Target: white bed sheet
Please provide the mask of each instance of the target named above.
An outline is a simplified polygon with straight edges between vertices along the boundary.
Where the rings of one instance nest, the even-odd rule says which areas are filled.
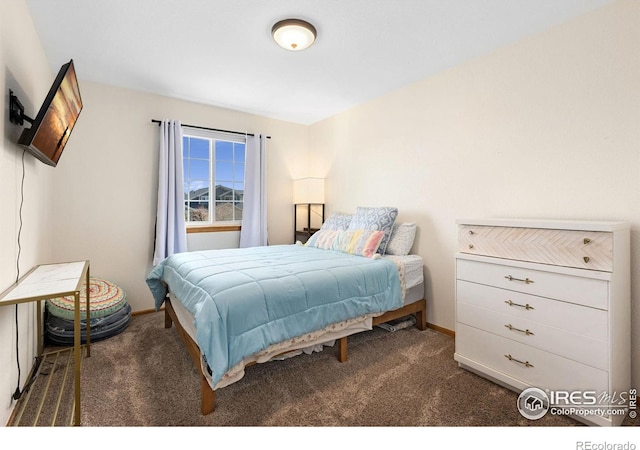
[[[424,282],[424,261],[422,257],[418,255],[385,255],[382,257],[393,261],[397,264],[400,263],[404,265],[404,274],[406,289],[412,288]]]

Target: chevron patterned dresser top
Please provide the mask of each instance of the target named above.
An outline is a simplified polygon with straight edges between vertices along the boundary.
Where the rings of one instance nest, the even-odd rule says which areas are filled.
[[[600,231],[502,226],[495,226],[460,224],[458,230],[458,251],[465,253],[524,261],[609,272],[613,271],[613,232]]]

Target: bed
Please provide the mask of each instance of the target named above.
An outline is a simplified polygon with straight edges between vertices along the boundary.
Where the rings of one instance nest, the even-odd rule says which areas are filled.
[[[164,306],[166,329],[175,324],[201,376],[201,412],[206,415],[215,409],[215,391],[238,381],[244,376],[245,368],[253,364],[321,350],[327,346],[336,347],[339,362],[347,361],[347,336],[370,329],[375,325],[414,313],[418,329],[426,329],[426,305],[424,293],[423,260],[417,255],[382,255],[378,252],[380,233],[343,230],[333,234],[349,244],[350,248],[337,246],[335,239],[329,245],[320,241],[323,233],[305,245],[276,245],[252,248],[187,252],[170,256],[155,267],[146,279],[158,310]]]

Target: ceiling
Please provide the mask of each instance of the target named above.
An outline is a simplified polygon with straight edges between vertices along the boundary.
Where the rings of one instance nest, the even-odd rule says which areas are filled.
[[[303,124],[311,124],[396,89],[549,28],[612,2],[608,0],[54,0],[26,0],[53,72],[73,58],[80,81],[86,80],[213,105]],[[317,42],[310,48],[299,52],[286,51],[275,44],[270,33],[273,23],[286,18],[300,18],[313,23],[318,32]]]

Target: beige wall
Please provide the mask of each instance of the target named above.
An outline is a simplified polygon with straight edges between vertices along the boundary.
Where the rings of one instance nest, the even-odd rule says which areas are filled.
[[[290,243],[292,236],[292,177],[306,167],[308,127],[234,111],[83,81],[78,64],[78,72],[84,107],[69,143],[55,171],[54,188],[54,257],[58,260],[90,259],[92,275],[112,281],[123,288],[134,311],[150,310],[154,307],[145,279],[151,269],[157,192],[157,159],[159,127],[151,119],[176,119],[188,124],[271,135],[267,145],[268,161],[268,232],[270,243]],[[189,235],[190,249],[226,247],[235,239],[228,232],[218,235]]]
[[[455,328],[454,285],[454,254],[456,250],[456,218],[510,217],[621,220],[632,223],[632,274],[640,270],[640,26],[640,1],[622,1],[521,42],[412,85],[310,127],[311,166],[327,177],[327,210],[352,212],[356,206],[392,205],[399,207],[401,221],[417,221],[420,229],[415,250],[425,259],[428,283],[428,322],[450,329]],[[633,373],[635,387],[640,383],[640,279],[634,275],[632,282]]]
[[[22,160],[23,150],[15,144],[24,128],[10,123],[8,118],[9,90],[13,90],[25,107],[25,114],[33,118],[45,97],[55,75],[50,69],[27,8],[23,1],[0,1],[0,85],[2,89],[3,107],[0,111],[0,118],[2,138],[0,142],[0,293],[16,281],[18,252],[19,214],[21,198]],[[24,200],[22,211],[22,229],[20,233],[20,276],[24,274],[36,264],[48,262],[52,259],[52,190],[54,169],[41,163],[27,153],[25,157]],[[0,307],[0,425],[7,423],[14,403],[10,398],[17,386],[18,372],[16,361],[16,331],[14,306]],[[18,309],[19,349],[21,373],[21,387],[25,382],[36,354],[35,327],[35,308],[33,304],[21,304]]]

